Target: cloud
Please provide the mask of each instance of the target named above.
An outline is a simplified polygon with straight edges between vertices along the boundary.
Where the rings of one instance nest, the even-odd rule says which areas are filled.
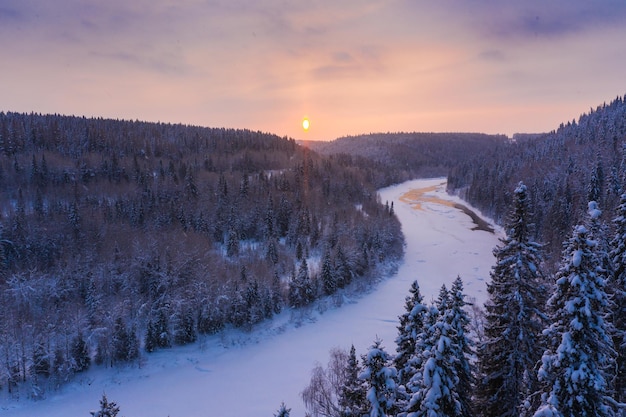
[[[489,49],[483,51],[479,53],[478,57],[480,60],[496,62],[503,62],[507,60],[505,53],[500,50],[493,49]]]
[[[406,15],[427,25],[434,21],[443,25],[445,29],[475,35],[484,40],[496,40],[506,42],[515,42],[538,39],[543,40],[557,39],[572,35],[583,34],[610,27],[619,28],[626,26],[626,3],[622,0],[604,0],[600,1],[578,0],[527,0],[519,1],[497,0],[443,0],[435,2],[426,0],[413,0],[400,3]],[[442,30],[441,36],[449,36]]]
[[[607,0],[598,2],[583,0],[557,0],[549,2],[538,0],[530,0],[519,2],[482,0],[471,3],[472,18],[478,29],[488,36],[505,39],[517,39],[556,38],[607,27],[624,25],[626,18],[626,2],[619,0]],[[467,11],[467,2],[462,2]]]
[[[23,17],[21,13],[17,9],[6,6],[0,6],[0,22],[6,22],[4,23],[13,22],[17,22],[21,21]]]

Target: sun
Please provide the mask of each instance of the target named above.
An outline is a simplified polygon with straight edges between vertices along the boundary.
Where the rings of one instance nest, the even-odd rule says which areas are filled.
[[[308,118],[304,118],[302,122],[302,127],[304,131],[308,131],[310,126],[310,122]]]

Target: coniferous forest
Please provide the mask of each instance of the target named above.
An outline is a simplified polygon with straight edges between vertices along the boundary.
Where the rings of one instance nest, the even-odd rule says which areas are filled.
[[[366,136],[371,155],[327,152],[324,156],[289,139],[252,131],[35,114],[0,113],[0,387],[15,396],[40,397],[93,365],[108,366],[135,362],[152,351],[195,342],[199,336],[233,328],[248,329],[286,308],[299,309],[349,288],[361,290],[389,271],[403,256],[403,238],[392,205],[378,200],[376,188],[425,173],[448,174],[448,187],[495,219],[505,228],[487,284],[488,299],[483,307],[466,302],[462,276],[449,288],[442,287],[437,299],[425,304],[416,280],[409,290],[392,353],[377,336],[365,354],[334,348],[327,367],[317,366],[301,396],[311,416],[492,417],[623,416],[626,412],[626,228],[626,98],[618,98],[545,135],[518,135],[509,141],[498,136],[470,135],[463,159],[456,144],[466,136],[450,136],[434,145],[422,136]],[[418,153],[415,171],[389,155]],[[388,140],[395,144],[385,156],[374,151]],[[282,403],[277,415],[288,416],[290,409]]]
[[[619,96],[608,104],[604,103],[575,120],[561,124],[558,129],[543,135],[515,135],[512,141],[501,142],[478,157],[466,160],[450,169],[448,177],[448,190],[457,193],[488,216],[502,223],[513,200],[513,190],[519,181],[523,181],[532,192],[530,196],[535,212],[535,238],[546,245],[547,261],[554,270],[559,259],[561,244],[567,237],[572,227],[584,217],[588,201],[596,201],[603,212],[603,221],[609,221],[616,212],[621,194],[625,191],[626,155],[626,97]]]
[[[623,416],[626,411],[626,326],[626,283],[623,269],[626,246],[626,193],[622,197],[613,234],[608,234],[595,201],[590,203],[584,219],[574,227],[564,245],[558,271],[553,274],[544,273],[543,246],[533,239],[532,209],[527,187],[520,182],[513,192],[513,203],[504,225],[506,234],[494,251],[496,261],[492,268],[487,288],[489,296],[483,312],[470,309],[471,304],[466,301],[461,277],[457,277],[450,289],[442,286],[438,298],[429,304],[425,304],[417,281],[413,282],[405,303],[405,312],[399,318],[394,354],[377,338],[359,359],[353,345],[349,352],[337,348],[331,351],[328,366],[314,368],[310,383],[301,394],[310,416],[495,417]]]
[[[18,395],[22,386],[35,398],[94,364],[106,366],[137,361],[143,355],[158,349],[195,342],[198,335],[215,333],[228,326],[246,330],[286,308],[303,308],[319,297],[331,295],[345,287],[364,288],[402,257],[403,238],[392,208],[379,201],[371,177],[379,174],[344,164],[341,159],[320,156],[288,139],[258,132],[51,115],[0,113],[0,387]]]

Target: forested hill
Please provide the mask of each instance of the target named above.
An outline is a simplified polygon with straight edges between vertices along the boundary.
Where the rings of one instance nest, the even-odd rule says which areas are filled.
[[[199,334],[215,333],[226,326],[246,328],[288,307],[298,308],[349,285],[359,285],[381,274],[379,269],[402,257],[403,239],[392,209],[379,201],[368,169],[342,165],[342,160],[323,157],[296,144],[294,140],[246,130],[212,129],[191,126],[31,114],[0,113],[0,342],[0,389],[17,392],[27,384],[29,395],[36,396],[95,363],[106,365],[137,360],[144,352],[195,341]]]
[[[614,217],[621,193],[625,192],[626,156],[626,98],[618,97],[609,104],[604,104],[572,121],[547,134],[517,142],[512,142],[487,151],[479,157],[467,161],[452,169],[448,177],[449,190],[459,192],[461,196],[488,215],[499,221],[503,220],[511,204],[513,191],[521,180],[528,186],[535,212],[536,238],[545,243],[553,261],[558,261],[562,243],[571,232],[572,226],[580,222],[587,209],[587,201],[597,201],[603,211],[603,218],[608,223]]]
[[[490,135],[475,133],[380,133],[345,137],[329,142],[305,141],[304,145],[325,155],[337,154],[352,157],[356,166],[375,166],[385,174],[376,179],[380,187],[420,177],[427,177],[446,176],[450,168],[468,159],[482,155],[486,151],[506,142],[508,138],[502,135]]]

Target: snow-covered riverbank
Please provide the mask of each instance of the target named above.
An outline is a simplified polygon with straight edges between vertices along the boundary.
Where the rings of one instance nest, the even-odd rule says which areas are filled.
[[[122,417],[272,416],[283,400],[290,409],[293,417],[304,416],[304,407],[299,395],[308,382],[315,362],[326,363],[329,349],[336,346],[348,349],[352,342],[359,353],[363,353],[377,335],[389,351],[393,351],[398,316],[403,312],[404,301],[412,281],[417,279],[426,301],[436,296],[442,284],[449,285],[459,275],[463,278],[467,294],[482,304],[486,298],[485,285],[493,262],[492,249],[498,244],[499,228],[494,234],[481,230],[471,230],[476,226],[470,217],[452,204],[442,204],[440,200],[458,203],[463,201],[445,194],[445,178],[411,181],[379,191],[382,201],[394,202],[394,209],[401,222],[407,245],[405,258],[396,275],[380,283],[373,292],[322,313],[314,310],[297,327],[287,311],[251,334],[229,332],[194,345],[162,351],[147,355],[141,366],[110,370],[93,369],[62,390],[43,401],[0,404],[0,416],[25,417],[81,417],[96,409],[103,392],[120,406]],[[409,190],[434,188],[423,193],[419,209],[410,198],[402,198]]]

